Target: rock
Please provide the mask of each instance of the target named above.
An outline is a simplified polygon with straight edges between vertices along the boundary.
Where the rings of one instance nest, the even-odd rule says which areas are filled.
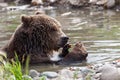
[[[30,70],[29,75],[29,76],[33,77],[31,78],[37,77],[41,74],[35,70]]]
[[[100,5],[107,8],[111,8],[115,6],[115,0],[89,0],[89,3],[93,4]]]
[[[120,80],[120,69],[117,68],[109,64],[105,64],[105,65],[103,65],[103,67],[100,69],[99,73],[96,74],[97,75],[100,74],[100,77],[97,77],[97,78],[100,78],[100,80]],[[113,76],[113,75],[115,75]],[[101,73],[101,74],[100,73]]]
[[[62,69],[59,73],[63,78],[64,79],[68,79],[68,80],[72,78],[73,78],[73,71],[66,69]]]
[[[107,0],[106,7],[109,8],[116,6],[115,5],[115,0]]]
[[[94,77],[95,79],[99,79],[102,74],[103,73],[97,73]]]
[[[43,3],[43,1],[41,0],[32,0],[31,3],[32,6],[36,6],[44,4]]]
[[[73,79],[78,80],[82,80],[83,79],[82,74],[80,70],[75,70],[71,68],[69,69],[64,69],[60,70],[59,74],[60,76],[55,80],[75,80]]]
[[[115,6],[115,0],[103,0],[99,1],[95,4],[99,5],[103,5],[107,8],[111,8],[111,7]]]
[[[21,76],[23,77],[23,80],[33,80],[30,76],[26,75]]]
[[[68,69],[63,69],[58,73],[64,78],[69,79],[73,78],[74,71],[72,71]]]
[[[9,5],[6,3],[0,3],[0,7],[7,7]]]
[[[96,70],[104,65],[101,63],[98,64],[96,64],[92,66],[92,69]]]
[[[69,1],[71,5],[76,6],[86,6],[86,5],[88,2],[88,0],[67,0]]]
[[[88,69],[86,66],[85,68],[83,68],[80,70],[83,78],[87,77],[85,76],[88,75],[94,72],[92,69]]]
[[[46,76],[49,78],[56,78],[58,75],[58,73],[50,71],[46,71],[40,74]]]
[[[116,65],[116,67],[120,67],[120,62],[117,62]]]
[[[43,77],[34,77],[33,80],[50,80],[45,76],[41,76]]]

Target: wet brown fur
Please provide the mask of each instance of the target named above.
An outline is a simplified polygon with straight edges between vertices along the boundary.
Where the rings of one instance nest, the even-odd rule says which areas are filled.
[[[52,51],[54,50],[56,51],[58,50],[57,43],[59,40],[61,35],[60,31],[61,27],[60,23],[54,19],[44,14],[35,13],[37,14],[35,15],[31,15],[29,16],[23,15],[21,18],[22,23],[19,25],[13,34],[10,40],[6,46],[2,48],[2,51],[5,51],[7,53],[7,57],[10,59],[14,58],[15,57],[15,53],[17,54],[20,60],[21,61],[25,59],[28,54],[31,55],[31,60],[30,58],[31,62],[30,60],[31,63],[46,62],[50,62],[50,58],[49,60],[48,55],[52,55]]]
[[[88,55],[87,51],[83,43],[81,42],[77,42],[74,46],[72,50],[58,63],[63,64],[69,64],[79,62],[85,61]],[[70,48],[69,46],[68,49]]]

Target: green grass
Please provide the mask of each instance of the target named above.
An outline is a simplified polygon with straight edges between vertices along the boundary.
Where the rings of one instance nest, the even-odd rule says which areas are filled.
[[[11,77],[11,75],[14,76],[13,78],[15,78],[15,80],[22,80],[23,73],[22,73],[22,67],[20,61],[18,59],[17,54],[14,62],[14,60],[11,60],[11,63],[9,62],[6,63],[6,64],[4,64],[4,68],[5,68],[5,73],[8,74],[7,76],[5,75],[5,78],[7,78],[7,77],[9,78],[9,77]],[[14,80],[14,79],[13,79]]]
[[[15,60],[11,60],[11,62],[5,61],[3,57],[7,57],[2,53],[0,51],[0,64],[1,62],[0,67],[0,80],[34,80],[28,75],[29,73],[29,62],[30,56],[28,56],[26,60],[25,66],[24,70],[23,67],[23,66],[19,60],[17,55],[15,55]],[[39,76],[39,80],[46,80],[46,77],[45,76],[41,76],[40,78]],[[24,71],[22,71],[23,69]]]
[[[21,64],[17,62],[13,61],[11,63],[6,63],[4,67],[5,67],[5,74],[8,74],[3,77],[7,79],[7,78],[15,78],[15,80],[22,80],[22,75],[24,75],[22,74],[22,70],[21,70],[22,68],[21,68]],[[13,77],[12,77],[13,76]],[[14,79],[13,80],[14,80]]]
[[[0,74],[0,80],[30,80],[32,79],[24,78],[23,79],[23,75],[28,75],[29,69],[29,58],[30,58],[28,55],[26,62],[25,67],[26,65],[25,69],[25,72],[24,73],[22,72],[23,68],[23,67],[20,62],[17,55],[15,56],[15,60],[11,60],[11,62],[6,62],[8,61],[4,62],[5,61],[1,58],[4,57],[2,55],[4,54],[0,54],[0,59],[1,57],[0,61],[1,63],[0,68],[0,72],[1,76]]]
[[[26,60],[25,67],[25,74],[28,75],[29,73],[29,66],[30,56],[28,56]]]
[[[42,76],[41,78],[40,76],[40,80],[46,80],[45,76]]]

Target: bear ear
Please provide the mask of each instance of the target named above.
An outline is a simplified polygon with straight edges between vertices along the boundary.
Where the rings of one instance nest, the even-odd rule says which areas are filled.
[[[31,21],[31,17],[26,15],[22,15],[21,17],[21,21],[24,23],[29,23]]]
[[[35,15],[44,14],[46,13],[42,11],[37,11],[36,10]]]

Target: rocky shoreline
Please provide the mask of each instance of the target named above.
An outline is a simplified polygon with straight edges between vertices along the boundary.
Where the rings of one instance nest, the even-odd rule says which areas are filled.
[[[29,75],[26,75],[22,76],[26,79],[33,80],[120,80],[120,61],[118,60],[116,61],[108,62],[100,63],[92,65],[89,65],[85,67],[78,67],[72,66],[74,67],[67,67],[57,71],[49,71],[39,72],[33,69],[32,68],[29,72]]]
[[[40,6],[44,7],[48,7],[49,6],[63,8],[63,7],[66,8],[76,8],[81,9],[82,8],[95,7],[93,6],[100,8],[98,7],[103,7],[105,9],[109,9],[109,8],[113,9],[116,8],[120,8],[120,1],[118,0],[3,0],[1,1],[0,2],[1,3],[10,3],[14,4],[18,6],[27,4],[31,6],[35,6],[40,7]]]

